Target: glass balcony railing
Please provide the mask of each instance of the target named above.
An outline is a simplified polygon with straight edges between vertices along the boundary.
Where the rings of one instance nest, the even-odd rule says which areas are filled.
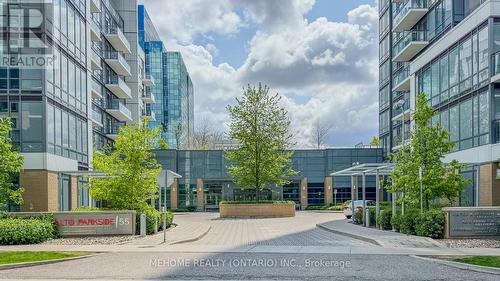
[[[409,77],[409,65],[406,65],[408,66],[402,68],[396,72],[393,76],[393,87],[395,87]]]
[[[118,26],[108,26],[106,36],[108,40],[115,49],[123,52],[130,53],[131,47],[131,46],[129,42],[122,31]]]
[[[113,92],[116,96],[122,99],[130,99],[131,97],[131,89],[127,85],[122,78],[116,75],[112,75],[107,77],[106,86],[109,90]]]
[[[119,122],[111,124],[111,126],[107,126],[104,131],[105,131],[105,134],[112,135],[118,135],[119,131],[119,129],[124,127],[125,125],[125,123],[123,122]]]
[[[92,90],[95,97],[98,98],[102,98],[102,88],[101,86],[96,80],[92,79],[91,82],[91,90]]]
[[[402,51],[409,45],[413,42],[426,42],[427,40],[427,32],[425,31],[421,31],[413,30],[415,31],[410,31],[405,33],[405,34],[397,43],[393,48],[393,53],[396,57]]]
[[[406,15],[414,9],[423,9],[428,7],[428,1],[426,0],[405,0],[407,1],[403,4],[398,6],[394,12],[393,15],[393,24],[394,26],[398,26],[401,22],[401,21],[405,19]]]
[[[113,99],[107,101],[107,109],[112,110],[116,110],[118,111],[128,119],[133,119],[131,118],[132,114],[131,111],[125,106],[121,100]]]
[[[495,143],[500,143],[500,120],[495,120],[493,123],[493,139]]]
[[[500,73],[500,50],[492,55],[492,65],[493,67],[492,72],[492,76],[494,76]]]
[[[122,54],[116,51],[109,51],[107,52],[106,53],[106,57],[105,57],[107,61],[116,73],[120,75],[129,76],[131,75],[131,68],[130,66]]]
[[[408,95],[405,95],[403,98],[393,103],[392,116],[395,117],[399,116],[400,115],[404,112],[410,109],[410,100]]]

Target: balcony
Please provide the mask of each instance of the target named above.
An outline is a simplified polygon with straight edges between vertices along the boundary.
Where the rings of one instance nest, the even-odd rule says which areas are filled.
[[[500,83],[500,51],[492,55],[492,63],[493,67],[492,72],[491,83]]]
[[[155,113],[149,108],[147,108],[147,109],[143,111],[142,116],[144,118],[148,121],[156,121]]]
[[[91,118],[93,125],[93,126],[102,127],[103,127],[102,118],[102,113],[98,111],[93,108],[92,107],[91,114]]]
[[[392,120],[395,121],[403,119],[406,121],[404,122],[410,121],[411,116],[410,103],[409,95],[405,94],[403,98],[393,103],[392,116]]]
[[[428,45],[427,34],[425,31],[411,31],[406,33],[393,48],[393,53],[396,55],[393,57],[393,61],[398,62],[406,62],[411,60],[419,53]]]
[[[91,52],[91,68],[93,71],[98,70],[102,70],[101,62],[101,58],[100,57],[96,52],[96,51],[92,49],[90,52]]]
[[[142,79],[142,81],[144,86],[153,86],[155,84],[155,80],[154,80],[153,76],[152,76],[148,74]]]
[[[396,72],[393,76],[393,90],[399,92],[406,92],[410,91],[410,83],[409,66],[407,66]]]
[[[120,51],[127,54],[131,53],[131,47],[129,42],[122,31],[119,27],[108,27],[108,29],[105,35],[106,38],[116,50]]]
[[[108,51],[106,54],[105,61],[118,75],[127,76],[131,76],[131,68],[123,56],[119,52],[113,51]]]
[[[93,13],[98,13],[102,12],[102,10],[100,0],[90,0],[90,11]]]
[[[111,115],[120,121],[127,122],[131,122],[132,120],[132,116],[131,112],[124,104],[121,100],[113,99],[107,101],[106,111]]]
[[[102,41],[101,34],[101,30],[99,25],[95,21],[91,19],[89,22],[90,28],[91,40],[94,42],[100,42]]]
[[[107,88],[114,94],[119,98],[124,99],[130,99],[132,98],[131,94],[131,90],[123,80],[123,79],[117,76],[109,76],[107,80],[106,88]]]
[[[149,90],[147,88],[143,93],[141,97],[144,103],[148,104],[152,104],[156,103],[154,94]]]
[[[125,123],[114,123],[109,127],[105,128],[105,130],[104,130],[107,137],[111,139],[116,140],[118,136],[120,128],[124,127],[125,125]]]
[[[401,32],[411,30],[415,25],[421,19],[426,15],[428,11],[427,0],[407,0],[404,4],[400,5],[398,9],[394,11],[393,26],[393,32]]]
[[[91,88],[92,98],[99,99],[101,99],[103,97],[102,92],[102,88],[100,84],[96,81],[93,79],[92,78],[91,84]]]

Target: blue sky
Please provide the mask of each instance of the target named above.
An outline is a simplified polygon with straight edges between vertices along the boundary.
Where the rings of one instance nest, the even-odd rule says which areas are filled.
[[[378,35],[378,12],[374,1],[347,0],[142,0],[157,27],[167,49],[181,51],[195,87],[195,126],[208,122],[216,130],[227,131],[228,117],[225,107],[230,104],[240,95],[242,86],[261,82],[270,86],[272,91],[282,94],[282,104],[289,111],[298,148],[312,147],[313,126],[319,123],[332,128],[326,146],[351,146],[360,142],[368,142],[378,131]]]

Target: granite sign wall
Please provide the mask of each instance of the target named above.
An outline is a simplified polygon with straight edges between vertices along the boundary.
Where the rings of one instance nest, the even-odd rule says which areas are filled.
[[[446,212],[446,222],[445,237],[450,238],[471,238],[500,236],[500,207],[454,207],[452,208],[446,208],[442,209]]]

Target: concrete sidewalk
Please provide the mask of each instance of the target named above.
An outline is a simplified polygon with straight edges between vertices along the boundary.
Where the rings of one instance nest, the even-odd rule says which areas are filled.
[[[159,231],[158,233],[153,235],[149,235],[145,237],[132,240],[123,244],[125,245],[138,245],[147,246],[166,245],[170,245],[191,242],[195,241],[202,238],[204,236],[209,232],[211,228],[211,224],[205,223],[194,222],[188,223],[185,222],[170,229],[167,229],[165,237],[165,244],[164,241],[164,235],[163,231]]]
[[[316,225],[320,228],[334,233],[347,236],[387,248],[445,248],[445,246],[438,242],[430,238],[403,234],[390,231],[384,231],[373,228],[362,227],[362,226],[353,224],[349,220],[345,219],[343,220],[337,220]]]

